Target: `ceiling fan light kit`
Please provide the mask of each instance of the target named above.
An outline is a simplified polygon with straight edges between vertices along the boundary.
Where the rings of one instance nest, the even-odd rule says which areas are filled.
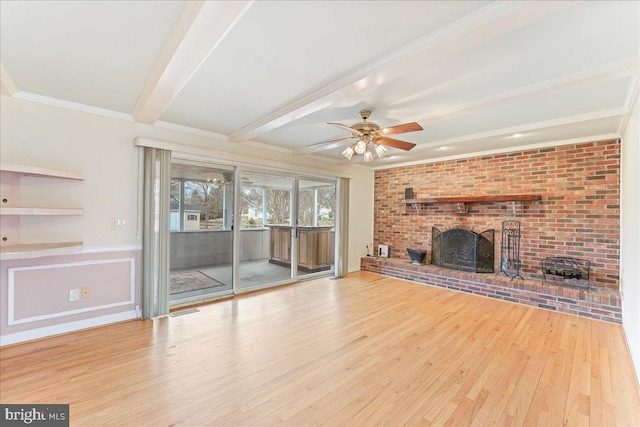
[[[373,161],[373,155],[369,149],[367,147],[367,149],[364,154],[364,162],[369,162]]]
[[[381,136],[424,130],[417,122],[412,122],[381,129],[378,124],[371,122],[367,122],[367,118],[371,115],[371,111],[362,109],[359,113],[363,121],[350,126],[339,123],[327,123],[350,132],[351,136],[342,139],[357,139],[357,142],[351,145],[342,152],[343,156],[350,160],[354,154],[363,154],[364,162],[369,162],[373,161],[373,155],[369,147],[369,143],[373,143],[374,149],[380,158],[386,157],[388,150],[385,145],[408,151],[415,147],[415,144]]]
[[[363,139],[361,139],[355,144],[355,148],[354,149],[357,154],[362,154],[366,152],[364,151],[367,151],[368,142],[367,144]]]
[[[355,152],[354,148],[351,146],[350,146],[342,152],[342,155],[348,159],[350,160],[353,155]]]
[[[375,150],[379,157],[380,158],[381,158],[385,157],[388,152],[388,149],[384,146],[380,144],[375,144]]]

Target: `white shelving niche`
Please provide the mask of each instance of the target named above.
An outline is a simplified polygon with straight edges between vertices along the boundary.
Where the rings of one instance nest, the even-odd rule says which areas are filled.
[[[4,163],[0,163],[0,190],[1,194],[0,215],[2,240],[0,242],[0,260],[25,259],[65,254],[81,250],[83,246],[83,241],[28,243],[20,243],[20,218],[24,216],[42,216],[83,215],[83,208],[30,207],[21,207],[21,196],[20,192],[21,178],[27,176],[49,179],[85,180],[81,174],[38,167]]]

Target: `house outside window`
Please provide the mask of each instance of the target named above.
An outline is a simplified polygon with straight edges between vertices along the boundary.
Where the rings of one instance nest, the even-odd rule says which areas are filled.
[[[224,230],[224,220],[223,216],[225,184],[216,182],[181,179],[173,178],[171,182],[171,210],[170,231]],[[181,211],[183,216],[181,222]]]

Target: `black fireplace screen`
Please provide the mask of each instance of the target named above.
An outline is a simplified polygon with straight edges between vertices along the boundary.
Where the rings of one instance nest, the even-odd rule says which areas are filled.
[[[487,230],[481,233],[476,233],[470,230],[455,228],[442,232],[435,227],[432,227],[432,264],[441,267],[457,270],[484,273],[490,273],[494,272],[494,229]]]

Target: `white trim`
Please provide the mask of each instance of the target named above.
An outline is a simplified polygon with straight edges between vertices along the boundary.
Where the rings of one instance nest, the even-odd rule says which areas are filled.
[[[142,250],[142,244],[135,244],[137,245],[115,246],[109,246],[101,247],[103,246],[84,247],[82,251],[77,253],[86,254],[98,253],[119,252],[138,251]]]
[[[149,110],[154,107],[158,107],[158,103],[150,104],[149,99],[155,94],[157,98],[159,92],[163,89],[163,95],[168,96],[167,91],[173,89],[173,87],[159,88],[160,81],[171,64],[172,60],[197,16],[204,5],[204,1],[191,1],[186,2],[173,28],[171,33],[167,39],[159,56],[146,82],[142,92],[137,101],[132,114],[136,120],[150,124],[154,123],[159,118],[160,114],[152,118]]]
[[[119,252],[142,251],[142,244],[114,247],[83,247],[82,242],[74,242],[78,245],[69,246],[53,247],[50,249],[33,249],[32,251],[22,252],[19,251],[15,252],[1,253],[0,258],[1,261],[28,259],[65,256],[70,257],[86,254]],[[10,250],[8,246],[4,246],[5,250]],[[24,244],[24,245],[35,246],[35,245]]]
[[[4,346],[48,337],[72,332],[129,320],[138,319],[141,317],[134,310],[131,310],[122,312],[81,320],[55,325],[0,336],[0,346]]]
[[[399,163],[391,165],[374,167],[373,170],[382,170],[414,165],[425,164],[479,157],[491,155],[505,154],[536,149],[577,144],[589,143],[590,142],[618,139],[621,137],[616,133],[611,133],[585,137],[568,139],[560,141],[544,142],[510,147],[506,149],[499,149],[489,150],[435,158]]]
[[[18,267],[8,268],[8,319],[7,324],[10,326],[55,318],[65,316],[94,311],[131,304],[135,304],[135,258],[120,258],[122,259],[102,260],[75,262],[63,264],[37,265],[38,266]],[[34,270],[39,270],[57,268],[64,268],[89,265],[94,265],[118,263],[130,262],[130,291],[129,300],[112,303],[99,306],[95,306],[55,313],[14,320],[14,306],[15,272],[19,271]]]
[[[460,143],[476,142],[489,139],[507,137],[517,133],[529,133],[563,126],[591,121],[621,117],[629,114],[627,109],[622,107],[565,117],[538,122],[528,123],[507,128],[497,129],[485,132],[447,139],[435,141],[417,146],[412,150],[415,152],[427,150],[431,150],[435,147],[442,146],[448,146]],[[600,136],[587,136],[586,138],[592,139]],[[621,135],[616,133],[616,139]]]
[[[0,94],[11,97],[15,96],[16,93],[18,93],[18,89],[10,75],[4,65],[0,62]]]
[[[618,131],[620,135],[624,135],[626,129],[627,123],[628,123],[634,106],[640,90],[640,85],[639,78],[636,74],[632,79],[628,89],[627,94],[624,105],[629,110],[629,114],[623,117],[621,121],[619,126]]]
[[[35,94],[21,91],[19,91],[13,96],[18,99],[32,101],[59,107],[100,115],[132,122],[134,118],[129,114],[123,113],[79,103],[72,102],[50,97]]]
[[[203,136],[211,138],[225,142],[228,142],[228,137],[225,135],[213,132],[191,127],[168,122],[162,121],[157,121],[152,125],[154,126],[167,129],[195,135]]]

